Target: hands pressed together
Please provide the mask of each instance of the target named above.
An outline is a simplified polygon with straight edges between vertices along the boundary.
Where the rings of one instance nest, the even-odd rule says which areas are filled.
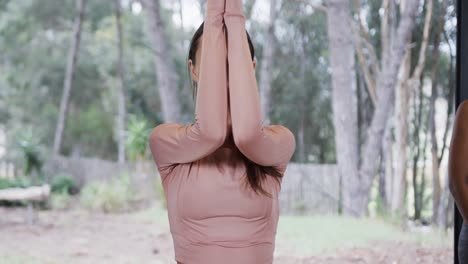
[[[242,1],[243,0],[208,0],[207,3],[207,11],[206,15],[207,17],[218,16],[243,16]]]

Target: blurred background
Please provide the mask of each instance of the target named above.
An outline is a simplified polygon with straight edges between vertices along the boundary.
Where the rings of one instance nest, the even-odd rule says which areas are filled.
[[[296,135],[297,148],[284,177],[280,201],[281,213],[276,241],[275,263],[453,263],[453,201],[447,186],[447,162],[454,111],[456,17],[454,0],[269,0],[244,0],[247,29],[254,43],[257,62],[256,74],[260,92],[265,124],[283,124]],[[190,123],[194,121],[194,97],[187,67],[188,50],[191,38],[204,19],[206,0],[20,0],[0,0],[0,263],[175,263],[162,186],[147,144],[150,129],[164,122]]]

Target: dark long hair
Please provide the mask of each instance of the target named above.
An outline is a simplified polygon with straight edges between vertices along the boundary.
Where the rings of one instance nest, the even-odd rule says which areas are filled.
[[[279,169],[273,166],[263,166],[255,163],[249,159],[244,155],[240,153],[244,161],[246,168],[246,179],[244,183],[252,188],[255,193],[261,193],[271,198],[271,194],[266,191],[262,186],[262,182],[269,176],[273,177],[280,186],[280,181],[283,176]],[[199,27],[191,39],[189,52],[187,60],[191,59],[194,66],[197,63],[195,54],[199,46],[199,40],[203,33],[204,21]],[[198,87],[197,82],[191,79],[190,69],[188,66],[189,79],[191,80],[191,84],[193,93],[193,100],[195,101],[196,96]],[[249,34],[246,29],[247,37],[252,60],[254,60],[255,56],[255,51]]]

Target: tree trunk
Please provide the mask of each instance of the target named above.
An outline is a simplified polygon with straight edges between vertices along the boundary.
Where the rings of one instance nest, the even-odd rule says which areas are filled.
[[[438,220],[439,226],[444,226],[442,227],[448,228],[452,226],[453,204],[454,203],[453,198],[448,187],[448,175],[445,171],[444,176],[444,183],[441,195],[441,199],[439,205],[439,215]],[[444,134],[442,142],[441,153],[439,157],[439,165],[444,155],[444,151],[447,147],[446,143],[449,131],[453,124],[453,119],[454,103],[453,105],[452,100],[455,90],[452,88],[445,98],[447,102],[448,106],[446,114],[446,120]],[[454,82],[453,67],[455,59],[454,52],[450,43],[446,32],[443,29],[442,32],[445,41],[449,49],[450,58],[449,63],[449,80],[448,87],[454,87]],[[447,2],[448,1],[444,1],[442,7],[445,10]]]
[[[422,118],[424,95],[423,97],[422,85],[418,90],[418,100],[416,100],[416,96],[414,96],[414,104],[418,103],[418,107],[415,111],[415,115],[416,119],[412,122],[414,123],[413,139],[412,141],[414,145],[412,146],[417,150],[413,157],[412,180],[413,184],[414,196],[414,219],[417,220],[421,218],[422,203],[422,197],[419,195],[422,193],[420,189],[422,185],[418,185],[418,175],[419,171],[417,165],[420,159],[421,152],[420,143],[420,138],[419,134],[422,127]]]
[[[266,39],[264,46],[263,60],[261,64],[260,78],[261,76],[260,85],[260,90],[261,104],[263,119],[266,125],[270,125],[270,102],[271,94],[272,72],[273,61],[274,51],[276,46],[275,29],[275,24],[277,13],[276,0],[270,0],[270,17]]]
[[[53,150],[53,155],[59,155],[63,139],[64,130],[66,126],[68,110],[70,98],[70,94],[72,89],[72,84],[74,79],[77,60],[81,36],[81,30],[82,22],[84,18],[84,12],[85,8],[86,0],[76,0],[76,4],[77,14],[75,18],[73,29],[73,35],[70,48],[68,54],[66,71],[63,88],[63,92],[61,100],[59,114],[56,128],[55,132]]]
[[[148,29],[151,41],[151,44],[154,49],[154,55],[155,73],[157,81],[157,87],[159,91],[160,98],[160,102],[162,109],[162,116],[165,122],[181,122],[181,113],[180,104],[178,101],[177,90],[177,77],[173,59],[171,53],[168,38],[166,32],[166,26],[161,16],[161,9],[160,0],[144,0],[147,14]]]
[[[441,36],[445,22],[444,15],[445,17],[446,1],[443,1],[440,9],[441,13],[438,18],[438,23],[436,27],[433,45],[432,57],[434,61],[431,71],[432,86],[431,90],[430,107],[430,118],[429,125],[431,137],[431,148],[432,168],[433,176],[432,174],[433,196],[433,205],[432,224],[439,224],[439,209],[442,196],[442,192],[440,180],[440,168],[439,149],[437,139],[435,113],[435,103],[438,96],[437,92],[438,78],[437,71],[438,69],[440,53],[439,48]]]
[[[406,118],[408,114],[408,102],[409,92],[415,93],[421,85],[420,82],[425,65],[426,51],[428,43],[430,26],[433,10],[433,0],[428,0],[427,5],[421,46],[419,51],[417,63],[411,76],[408,76],[411,65],[409,57],[410,57],[410,50],[406,52],[402,70],[403,74],[400,78],[402,85],[397,87],[396,97],[397,101],[398,117],[399,119],[397,133],[397,145],[400,153],[398,156],[401,158],[397,164],[397,170],[396,179],[397,179],[392,207],[392,211],[397,214],[401,213],[406,211],[404,206],[406,189],[406,153],[408,126]],[[415,192],[415,219],[420,218],[420,211],[423,205],[422,201],[418,201],[418,197],[422,198],[418,193],[417,178],[417,174],[414,174],[413,177],[413,184]],[[422,194],[424,191],[423,186],[419,186],[419,190]],[[423,171],[422,180],[425,180]],[[417,173],[417,169],[413,168],[413,170]],[[417,124],[420,126],[423,124],[419,123]],[[417,132],[415,136],[419,136]],[[419,148],[419,144],[415,147]],[[424,149],[422,154],[425,154]]]
[[[115,14],[117,29],[118,58],[117,66],[117,70],[118,76],[119,81],[117,85],[117,99],[118,111],[117,122],[118,162],[121,163],[125,163],[126,159],[125,154],[125,140],[126,118],[126,98],[124,73],[123,52],[123,42],[121,18],[121,11],[120,0],[114,0],[115,8]]]
[[[432,199],[433,204],[432,211],[433,209],[432,223],[437,223],[438,211],[441,193],[440,176],[439,170],[438,151],[438,146],[436,134],[435,113],[435,103],[437,96],[437,76],[435,76],[435,70],[437,63],[435,63],[433,67],[432,93],[430,99],[430,118],[429,122],[431,141],[431,150],[432,170],[433,200]],[[438,55],[434,55],[434,60],[437,61]]]
[[[298,161],[302,163],[305,162],[306,162],[305,153],[305,148],[304,129],[304,117],[301,113],[299,121],[298,137],[297,135],[298,143]]]
[[[178,8],[181,25],[180,26],[182,32],[186,31],[184,29],[183,11],[183,2],[182,0],[178,0],[178,4],[179,8]]]
[[[401,16],[400,22],[392,40],[385,54],[377,85],[378,97],[375,111],[367,134],[362,153],[362,164],[358,164],[356,93],[353,39],[349,26],[352,22],[349,1],[343,0],[329,0],[327,7],[327,18],[330,52],[330,58],[332,70],[332,95],[335,131],[335,139],[339,175],[347,175],[343,179],[343,213],[356,216],[360,216],[367,212],[367,208],[371,187],[379,165],[378,159],[382,146],[384,133],[390,113],[393,108],[395,97],[395,86],[400,65],[405,52],[405,48],[413,28],[419,1],[406,1],[404,11]]]
[[[205,9],[207,0],[198,0],[198,2],[200,6],[200,12],[203,18],[204,17],[205,17],[206,10]]]
[[[253,11],[256,1],[257,0],[248,0],[246,4],[246,9],[245,13],[246,19],[250,19],[252,15]],[[275,2],[277,1],[275,0],[274,0]]]
[[[305,133],[306,121],[305,117],[306,113],[306,107],[307,102],[304,100],[305,96],[303,96],[298,100],[297,104],[299,111],[299,120],[298,143],[298,153],[299,157],[298,162],[306,162],[305,139]],[[300,66],[300,70],[299,74],[300,82],[304,88],[306,87],[305,83],[306,61],[307,58],[306,55],[303,38],[301,38],[301,47],[302,47],[300,55],[297,59]],[[304,93],[304,89],[302,89],[301,92]],[[270,98],[270,95],[267,96]],[[268,119],[268,114],[267,117]]]
[[[396,89],[396,105],[395,109],[396,115],[395,137],[396,151],[396,164],[393,184],[393,190],[391,207],[391,211],[395,214],[400,216],[404,213],[406,209],[404,201],[407,185],[407,156],[408,134],[408,129],[409,97],[408,86],[406,82],[409,76],[411,64],[411,54],[410,50],[407,50],[400,68],[400,72]]]
[[[385,212],[389,208],[392,200],[393,180],[394,171],[393,168],[393,156],[392,141],[393,143],[392,134],[392,123],[393,125],[392,119],[389,119],[385,131],[384,136],[384,140],[382,150],[382,155],[381,166],[383,167],[383,171],[381,173],[381,178],[379,182],[379,193]]]
[[[426,167],[427,163],[423,161],[423,166],[421,170],[421,184],[419,190],[420,191],[419,196],[419,200],[421,201],[421,205],[420,206],[422,211],[429,200],[429,197],[425,198],[426,186]],[[427,159],[427,146],[429,145],[429,141],[430,137],[426,136],[424,140],[424,144],[422,150],[422,161],[428,160]],[[429,115],[427,115],[427,118],[426,123],[429,122]],[[424,221],[426,220],[422,219],[420,220]]]
[[[355,193],[364,193],[364,195],[355,195],[356,203],[356,208],[360,215],[366,211],[369,198],[369,194],[376,172],[378,166],[378,162],[374,162],[378,156],[382,145],[382,141],[387,119],[388,119],[395,99],[395,86],[400,65],[402,61],[405,51],[405,46],[408,41],[412,30],[414,26],[416,13],[419,1],[406,1],[406,7],[401,17],[395,37],[389,48],[387,59],[382,64],[382,68],[378,83],[378,102],[370,126],[368,130],[367,139],[364,145],[362,158],[363,162],[359,172],[359,177],[354,181],[360,181],[359,188]]]
[[[369,195],[359,190],[360,182],[357,177],[358,173],[358,159],[359,155],[358,146],[358,126],[355,61],[354,48],[352,38],[352,33],[348,26],[352,22],[349,1],[345,0],[330,0],[328,3],[327,24],[329,41],[330,57],[332,72],[332,98],[333,120],[335,131],[336,154],[339,176],[342,180],[342,212],[346,215],[359,215],[363,212],[356,205],[355,199],[363,195]]]
[[[46,200],[50,196],[51,188],[48,184],[45,184],[41,186],[32,186],[24,188],[20,187],[10,188],[0,190],[0,201],[42,201]]]

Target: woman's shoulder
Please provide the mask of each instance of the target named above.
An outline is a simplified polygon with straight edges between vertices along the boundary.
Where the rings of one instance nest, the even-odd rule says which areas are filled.
[[[461,102],[459,106],[458,111],[466,111],[464,112],[468,111],[468,99],[465,99],[465,100]]]
[[[466,100],[464,100],[459,106],[457,110],[456,116],[456,120],[455,121],[457,125],[462,125],[468,127],[468,99]]]

